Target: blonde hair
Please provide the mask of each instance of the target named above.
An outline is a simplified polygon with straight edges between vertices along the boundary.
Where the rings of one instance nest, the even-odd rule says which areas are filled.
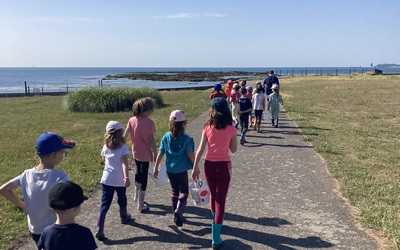
[[[108,149],[116,149],[120,148],[124,143],[125,145],[125,140],[123,136],[124,129],[119,129],[112,133],[110,133],[106,132],[104,135],[104,142]]]
[[[145,112],[149,110],[154,111],[156,105],[155,100],[149,97],[145,97],[134,102],[132,108],[134,115],[135,116],[139,116]]]

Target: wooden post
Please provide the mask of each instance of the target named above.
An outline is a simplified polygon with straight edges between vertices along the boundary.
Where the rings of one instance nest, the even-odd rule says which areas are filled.
[[[336,69],[336,77],[338,74],[338,69]]]
[[[305,71],[305,76],[307,76],[307,68]]]
[[[25,96],[29,95],[28,94],[27,89],[27,83],[28,82],[24,81],[25,89]]]

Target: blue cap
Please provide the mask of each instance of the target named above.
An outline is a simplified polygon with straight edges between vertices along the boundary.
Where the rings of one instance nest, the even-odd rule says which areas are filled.
[[[50,132],[46,132],[39,136],[39,137],[36,142],[36,145],[37,155],[45,155],[67,148],[74,148],[75,146],[75,142],[73,141],[69,141],[65,140],[60,136],[54,133]]]
[[[214,86],[214,90],[219,91],[222,89],[222,85],[220,83],[216,83]]]
[[[227,110],[229,110],[228,105],[228,104],[225,98],[221,97],[217,97],[213,99],[212,98],[211,105],[212,109],[213,109],[219,112],[223,112]]]

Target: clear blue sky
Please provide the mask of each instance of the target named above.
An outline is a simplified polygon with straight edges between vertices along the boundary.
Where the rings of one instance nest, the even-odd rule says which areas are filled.
[[[368,66],[372,63],[400,63],[400,0],[283,0],[279,1],[223,0],[95,0],[0,0],[0,67],[59,67],[88,66],[111,67],[257,67]]]

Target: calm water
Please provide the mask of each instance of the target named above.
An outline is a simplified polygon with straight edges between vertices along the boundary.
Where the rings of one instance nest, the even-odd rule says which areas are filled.
[[[373,68],[366,67],[366,68],[333,67],[275,68],[35,68],[0,68],[0,93],[24,93],[25,89],[25,81],[30,88],[39,88],[46,92],[66,91],[67,87],[69,91],[87,87],[99,85],[99,80],[107,75],[135,72],[174,72],[178,71],[182,72],[195,71],[210,71],[214,72],[219,71],[227,72],[226,76],[221,81],[230,76],[237,76],[233,71],[258,72],[263,73],[273,69],[277,74],[282,75],[327,74],[347,74],[355,72],[361,73],[368,71],[373,71]],[[103,81],[103,85],[110,86],[127,86],[131,87],[150,86],[156,88],[184,88],[192,86],[213,86],[215,82],[200,82],[196,83],[190,82],[173,82],[151,81],[137,80],[119,79],[117,80],[111,80]],[[400,68],[383,68],[383,73],[400,73]]]

